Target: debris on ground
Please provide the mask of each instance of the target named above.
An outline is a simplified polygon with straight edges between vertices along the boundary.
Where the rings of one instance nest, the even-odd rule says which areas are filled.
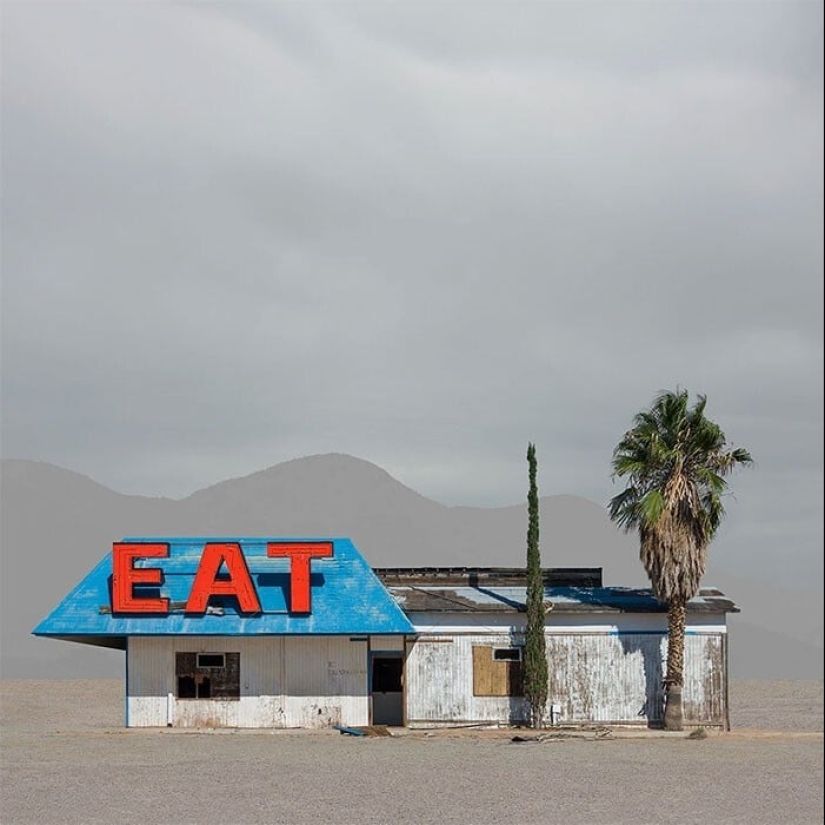
[[[612,730],[607,727],[589,727],[564,731],[550,731],[533,736],[525,736],[517,735],[512,737],[511,741],[517,743],[522,743],[555,741],[575,739],[609,739],[613,738]]]
[[[360,737],[378,737],[380,736],[387,737],[392,735],[386,726],[378,725],[351,727],[336,725],[332,725],[333,728],[339,730],[341,734]]]

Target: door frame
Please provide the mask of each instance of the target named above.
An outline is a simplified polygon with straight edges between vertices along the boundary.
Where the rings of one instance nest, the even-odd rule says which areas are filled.
[[[401,726],[406,727],[406,681],[405,676],[406,656],[406,652],[402,650],[392,650],[370,649],[369,654],[368,681],[368,692],[370,701],[369,708],[370,724],[375,724],[374,719],[374,707],[373,698],[374,694],[373,685],[373,668],[375,659],[398,659],[401,663]]]

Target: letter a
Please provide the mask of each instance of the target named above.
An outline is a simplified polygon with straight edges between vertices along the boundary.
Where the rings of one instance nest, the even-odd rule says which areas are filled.
[[[206,543],[185,609],[187,613],[205,613],[211,595],[228,596],[236,596],[242,613],[256,613],[261,611],[259,600],[240,546],[236,543]],[[227,580],[217,578],[224,562],[229,575]]]

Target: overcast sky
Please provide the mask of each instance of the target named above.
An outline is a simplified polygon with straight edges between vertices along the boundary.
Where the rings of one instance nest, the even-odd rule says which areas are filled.
[[[345,452],[372,461],[418,492],[443,503],[499,507],[526,498],[526,442],[538,444],[540,494],[575,493],[603,504],[620,489],[610,479],[611,451],[638,412],[663,388],[708,394],[708,415],[757,459],[755,468],[736,474],[721,543],[744,564],[823,565],[823,18],[821,2],[585,3],[417,2],[3,3],[2,16],[2,455],[48,461],[83,473],[120,492],[180,497],[209,484],[312,453]]]

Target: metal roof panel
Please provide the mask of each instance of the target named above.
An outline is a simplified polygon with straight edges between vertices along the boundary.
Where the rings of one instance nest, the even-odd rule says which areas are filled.
[[[124,538],[128,543],[163,543],[169,545],[169,558],[149,558],[137,561],[136,567],[157,567],[165,571],[158,595],[170,598],[170,612],[165,615],[112,615],[110,594],[113,557],[109,553],[33,631],[34,635],[64,638],[100,645],[102,640],[135,635],[266,635],[411,634],[415,632],[410,622],[349,539],[218,538]],[[255,614],[240,614],[234,598],[213,598],[204,615],[185,614],[183,610],[206,542],[228,542],[240,544],[259,597],[262,612]],[[333,557],[313,559],[310,579],[312,610],[307,614],[288,613],[287,602],[290,584],[290,560],[286,558],[268,558],[266,552],[267,543],[285,541],[332,541]]]
[[[426,586],[389,586],[389,591],[403,610],[408,613],[445,612],[525,612],[526,588],[505,586],[477,587],[443,587]],[[555,612],[666,612],[667,607],[656,599],[650,589],[611,587],[546,587],[544,600],[552,605]],[[687,604],[688,612],[715,613],[739,612],[739,608],[718,589],[706,588]]]

